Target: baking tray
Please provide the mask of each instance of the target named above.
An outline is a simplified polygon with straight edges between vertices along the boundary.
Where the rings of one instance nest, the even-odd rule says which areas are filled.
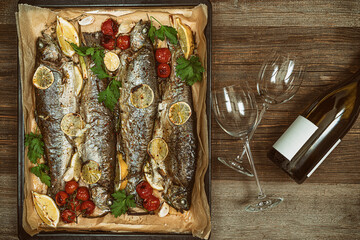
[[[207,86],[206,111],[208,120],[209,164],[205,177],[205,190],[210,207],[211,201],[211,113],[211,97],[210,93],[211,89],[211,39],[212,17],[212,4],[207,0],[120,0],[57,0],[52,2],[45,0],[19,0],[18,4],[27,4],[35,6],[50,8],[75,7],[102,7],[106,6],[121,7],[174,7],[178,7],[195,6],[199,4],[203,4],[207,5],[208,11],[208,22],[205,31],[207,50]],[[22,93],[20,69],[18,64],[18,87],[19,91],[18,98],[18,190],[18,235],[19,239],[64,239],[68,240],[75,239],[79,239],[83,240],[90,239],[126,239],[130,240],[139,239],[173,239],[178,240],[199,239],[189,234],[163,234],[134,232],[116,233],[99,231],[83,232],[70,232],[64,231],[42,232],[32,237],[26,233],[22,226],[24,191],[23,193],[24,181],[24,124],[22,102]]]

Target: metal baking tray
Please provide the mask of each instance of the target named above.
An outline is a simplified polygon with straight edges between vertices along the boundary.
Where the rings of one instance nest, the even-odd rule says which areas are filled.
[[[207,0],[57,0],[52,2],[43,0],[19,0],[18,4],[27,4],[35,6],[50,8],[79,7],[147,7],[178,7],[195,6],[199,4],[205,4],[208,8],[208,22],[205,31],[207,50],[207,88],[206,109],[208,121],[209,165],[205,177],[205,189],[208,201],[210,206],[211,176],[211,101],[210,97],[211,85],[211,39],[212,17],[212,8],[211,3]],[[64,231],[42,232],[32,237],[26,233],[22,226],[24,194],[23,190],[24,184],[24,124],[22,104],[22,92],[20,72],[20,67],[18,67],[18,87],[19,91],[18,98],[18,205],[18,235],[19,239],[64,239],[68,240],[75,239],[125,239],[129,240],[140,239],[170,239],[179,240],[198,239],[189,234],[171,234],[131,232],[117,233],[99,231],[83,232],[70,232]]]

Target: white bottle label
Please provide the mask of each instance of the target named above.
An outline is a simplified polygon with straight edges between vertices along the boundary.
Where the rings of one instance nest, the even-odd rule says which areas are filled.
[[[275,143],[273,147],[286,158],[290,161],[300,149],[318,128],[317,126],[307,119],[299,115],[297,118],[290,126],[285,132]]]

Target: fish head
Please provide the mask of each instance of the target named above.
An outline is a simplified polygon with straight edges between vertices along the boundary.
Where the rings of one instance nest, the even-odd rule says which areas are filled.
[[[169,204],[178,210],[182,211],[185,210],[189,210],[191,203],[189,192],[185,187],[181,186],[173,185],[168,189],[168,193],[167,195],[168,199],[167,200]]]
[[[91,188],[91,193],[92,199],[95,205],[100,209],[104,211],[109,211],[109,205],[111,205],[111,203],[112,199],[110,194],[106,188],[99,185],[100,186],[95,186]]]
[[[61,61],[62,56],[61,51],[57,44],[56,43],[50,36],[46,35],[42,37],[38,38],[37,45],[38,54],[37,54],[41,61],[51,62],[52,63],[57,63]]]
[[[134,26],[134,27],[130,34],[130,38],[131,48],[133,51],[137,51],[142,48],[145,44],[150,44],[148,36],[148,34],[150,27],[150,22],[147,21],[145,22],[141,20]]]

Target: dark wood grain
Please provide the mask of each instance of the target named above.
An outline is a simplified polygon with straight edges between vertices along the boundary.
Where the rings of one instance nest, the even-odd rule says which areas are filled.
[[[308,67],[304,82],[298,93],[291,101],[269,109],[257,131],[251,144],[259,176],[267,193],[284,197],[285,201],[276,208],[262,214],[250,214],[243,211],[243,205],[256,196],[256,189],[253,179],[239,174],[216,161],[218,156],[234,157],[241,149],[242,143],[223,132],[212,117],[212,207],[213,239],[360,239],[360,158],[360,119],[356,123],[340,144],[312,176],[303,185],[298,185],[270,161],[266,157],[266,152],[297,116],[315,97],[326,89],[351,76],[360,66],[360,0],[301,0],[297,1],[277,0],[266,1],[256,0],[218,0],[212,1],[213,9],[212,69],[213,79],[213,88],[220,87],[248,80],[253,87],[263,60],[272,49],[280,49],[298,55],[304,59]],[[16,198],[17,152],[17,62],[15,13],[17,6],[17,0],[1,0],[0,5],[0,172],[0,219],[0,239],[17,239]]]

